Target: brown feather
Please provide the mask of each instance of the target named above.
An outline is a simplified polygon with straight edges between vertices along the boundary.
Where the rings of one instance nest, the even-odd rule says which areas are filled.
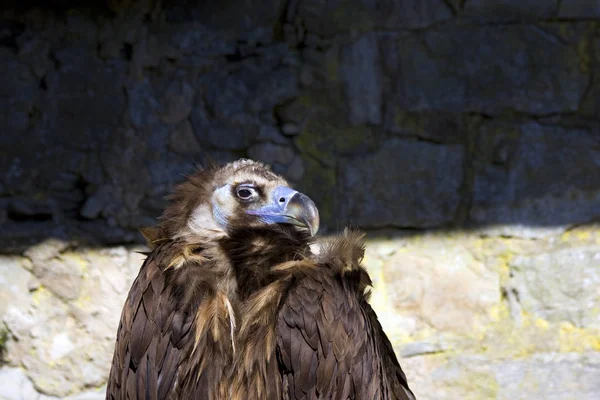
[[[202,225],[210,217],[211,195],[231,179],[276,185],[287,184],[262,164],[242,159],[220,168],[213,166],[197,171],[176,188],[157,226],[141,230],[151,250],[132,286],[122,311],[107,390],[107,399],[204,399],[259,400],[340,398],[345,399],[414,399],[392,347],[368,302],[370,278],[360,264],[364,253],[364,233],[350,230],[328,242],[317,257],[310,252],[308,232],[289,225],[259,225],[240,209],[229,215],[227,225]]]
[[[149,399],[156,398],[165,399],[176,393],[183,398],[190,398],[189,394],[198,392],[197,384],[199,375],[211,375],[211,384],[201,389],[201,398],[214,398],[218,394],[220,382],[227,365],[232,363],[231,339],[228,326],[215,325],[205,334],[197,332],[197,310],[199,304],[214,302],[215,293],[208,288],[205,270],[214,271],[213,261],[205,261],[201,267],[195,262],[183,265],[178,269],[169,269],[167,262],[177,250],[185,248],[173,242],[164,242],[156,247],[143,265],[137,278],[133,284],[124,308],[115,346],[115,354],[107,390],[107,399],[124,399],[126,395],[132,398]],[[195,345],[211,351],[192,352]],[[204,337],[200,344],[195,341],[198,336]],[[120,390],[124,381],[126,385],[126,392]],[[211,371],[202,369],[202,365],[211,367]]]
[[[161,230],[155,227],[144,227],[139,229],[140,232],[143,236],[146,241],[148,247],[152,248],[156,247],[156,245],[160,240],[164,240],[164,238],[161,238]]]
[[[281,391],[275,398],[303,399],[316,398],[358,399],[392,399],[409,400],[414,399],[390,343],[367,302],[370,279],[360,263],[364,253],[364,234],[348,230],[342,235],[332,240],[314,260],[290,261],[272,267],[269,274],[264,272],[262,280],[274,275],[277,280],[249,297],[245,305],[239,342],[245,354],[243,360],[235,363],[234,384],[234,399],[248,398],[253,399],[261,398],[255,388],[269,386],[279,387]],[[275,341],[278,369],[258,368],[272,374],[268,376],[256,376],[257,365],[271,365],[273,356],[267,344],[261,345],[261,341],[272,328],[278,337]],[[276,313],[276,321],[272,322],[272,313]]]

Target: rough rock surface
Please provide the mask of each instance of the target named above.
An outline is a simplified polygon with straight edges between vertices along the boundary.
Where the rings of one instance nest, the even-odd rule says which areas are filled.
[[[463,178],[464,148],[458,145],[442,145],[408,140],[392,139],[382,144],[380,151],[371,155],[351,158],[343,167],[341,183],[345,203],[340,216],[354,224],[362,226],[385,227],[400,225],[411,227],[436,227],[453,220],[460,202],[459,190]],[[431,186],[432,180],[439,183]]]
[[[174,0],[157,7],[145,1],[117,6],[111,12],[80,8],[52,11],[39,8],[2,9],[0,108],[7,129],[0,139],[0,220],[7,227],[0,232],[2,248],[18,252],[49,236],[99,245],[140,242],[136,227],[148,224],[157,216],[172,185],[207,157],[223,162],[244,156],[262,159],[314,196],[321,209],[325,231],[353,221],[365,227],[428,228],[459,224],[494,227],[502,234],[540,236],[550,225],[563,230],[570,225],[598,219],[599,184],[593,178],[598,162],[597,92],[600,55],[594,10],[582,16],[583,2],[528,3],[509,1],[370,1],[266,3],[259,8],[241,0],[224,9],[198,10],[189,2]],[[379,192],[373,201],[346,195],[349,177],[371,179],[375,176],[402,181],[385,194],[382,182],[372,182]],[[365,161],[392,157],[389,147],[405,152],[383,174],[382,163]],[[392,212],[379,203],[402,197],[409,201]],[[249,12],[241,23],[232,25],[228,13]],[[360,216],[349,213],[366,205],[380,210]],[[393,141],[394,137],[422,142],[411,145]],[[423,170],[423,179],[400,179],[413,176]],[[560,167],[575,162],[578,168]]]
[[[400,105],[408,110],[429,110],[462,112],[469,111],[493,115],[508,111],[542,115],[552,113],[577,111],[590,80],[589,69],[590,55],[580,53],[593,29],[591,25],[584,23],[565,25],[551,23],[538,25],[476,26],[452,25],[416,33],[403,33],[382,37],[382,43],[386,48],[384,64],[389,64],[392,83],[390,96]]]
[[[600,284],[600,246],[596,245],[560,247],[552,251],[539,254],[523,255],[515,258],[511,264],[512,279],[513,285],[511,289],[519,292],[519,300],[523,311],[537,317],[552,321],[567,321],[576,326],[600,329],[600,293],[597,289]]]
[[[29,394],[34,388],[43,394],[60,397],[101,386],[106,380],[114,343],[114,338],[123,301],[141,265],[142,256],[131,249],[116,247],[97,250],[92,249],[75,251],[64,246],[56,247],[57,241],[49,240],[54,243],[44,242],[30,249],[24,257],[5,257],[1,260],[3,303],[0,316],[4,328],[9,334],[6,355],[9,364],[23,369],[5,371],[2,379],[12,380],[9,374],[27,375],[13,382],[5,395],[3,384],[1,394],[9,399],[32,398]],[[39,269],[35,266],[42,261],[49,268]],[[74,282],[72,275],[78,277]]]
[[[596,399],[600,391],[597,377],[600,372],[600,302],[597,291],[600,262],[600,227],[579,228],[542,239],[503,238],[472,233],[459,233],[394,236],[376,239],[368,244],[365,262],[374,281],[373,304],[385,329],[390,335],[416,395],[421,399]]]
[[[520,398],[593,399],[600,393],[596,377],[600,370],[600,320],[598,290],[600,255],[600,227],[579,227],[541,239],[483,236],[479,233],[433,233],[374,236],[368,241],[364,263],[373,278],[374,292],[371,301],[401,360],[416,394],[423,399],[480,398]],[[122,303],[143,259],[135,247],[109,247],[101,249],[72,248],[56,240],[50,240],[31,248],[22,256],[3,256],[0,260],[2,304],[0,318],[6,339],[5,367],[0,370],[0,399],[100,399],[108,371]],[[81,273],[78,295],[67,298],[43,284],[44,271],[33,267],[42,258],[49,263],[71,258]],[[552,381],[550,386],[540,383]]]
[[[544,228],[566,226],[570,224],[585,223],[600,216],[600,193],[593,188],[600,161],[600,142],[597,125],[588,128],[574,127],[564,128],[545,123],[528,122],[523,124],[510,124],[491,122],[482,125],[475,155],[474,197],[470,215],[473,220],[492,225],[511,225],[513,229],[518,226],[529,226],[522,234],[536,236],[544,233]],[[497,231],[510,233],[511,229],[499,227]]]
[[[134,250],[143,241],[136,228],[154,223],[172,186],[207,157],[223,162],[247,156],[266,161],[317,202],[324,233],[337,231],[349,222],[369,231],[371,240],[365,261],[375,281],[373,301],[420,399],[471,398],[599,399],[598,374],[600,229],[600,127],[600,3],[596,1],[433,0],[231,1],[219,6],[181,0],[142,1],[48,2],[36,0],[0,6],[0,236],[0,399],[101,399],[120,309],[142,259]]]

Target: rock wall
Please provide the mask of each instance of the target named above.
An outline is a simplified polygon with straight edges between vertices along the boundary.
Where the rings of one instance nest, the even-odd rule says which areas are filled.
[[[583,0],[534,2],[463,0],[230,1],[216,5],[190,0],[65,1],[22,1],[0,7],[0,117],[4,131],[0,137],[0,340],[5,365],[0,370],[0,399],[101,399],[120,308],[140,264],[138,227],[153,223],[172,185],[208,156],[220,162],[248,156],[267,162],[318,203],[326,234],[351,222],[369,231],[371,240],[365,261],[375,281],[374,303],[420,399],[490,398],[591,399],[600,397],[600,227],[593,224],[600,218],[600,29],[600,2]]]

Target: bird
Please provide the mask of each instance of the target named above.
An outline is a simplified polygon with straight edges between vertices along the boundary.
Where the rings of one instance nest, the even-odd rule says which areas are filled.
[[[122,309],[106,391],[106,400],[133,399],[249,399],[392,399],[415,400],[391,344],[368,301],[372,282],[361,264],[365,248],[364,233],[350,228],[316,248],[320,214],[313,200],[293,188],[266,164],[248,159],[241,159],[222,166],[214,165],[199,169],[174,188],[166,208],[155,226],[141,229],[150,250],[129,292]]]

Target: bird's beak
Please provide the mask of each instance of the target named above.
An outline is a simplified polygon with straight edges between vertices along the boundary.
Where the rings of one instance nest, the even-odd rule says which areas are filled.
[[[309,229],[311,236],[315,236],[319,228],[319,215],[318,210],[314,202],[307,196],[288,187],[280,186],[274,190],[269,203],[261,208],[247,211],[250,214],[258,216],[266,223],[273,223],[290,224],[304,227]]]

